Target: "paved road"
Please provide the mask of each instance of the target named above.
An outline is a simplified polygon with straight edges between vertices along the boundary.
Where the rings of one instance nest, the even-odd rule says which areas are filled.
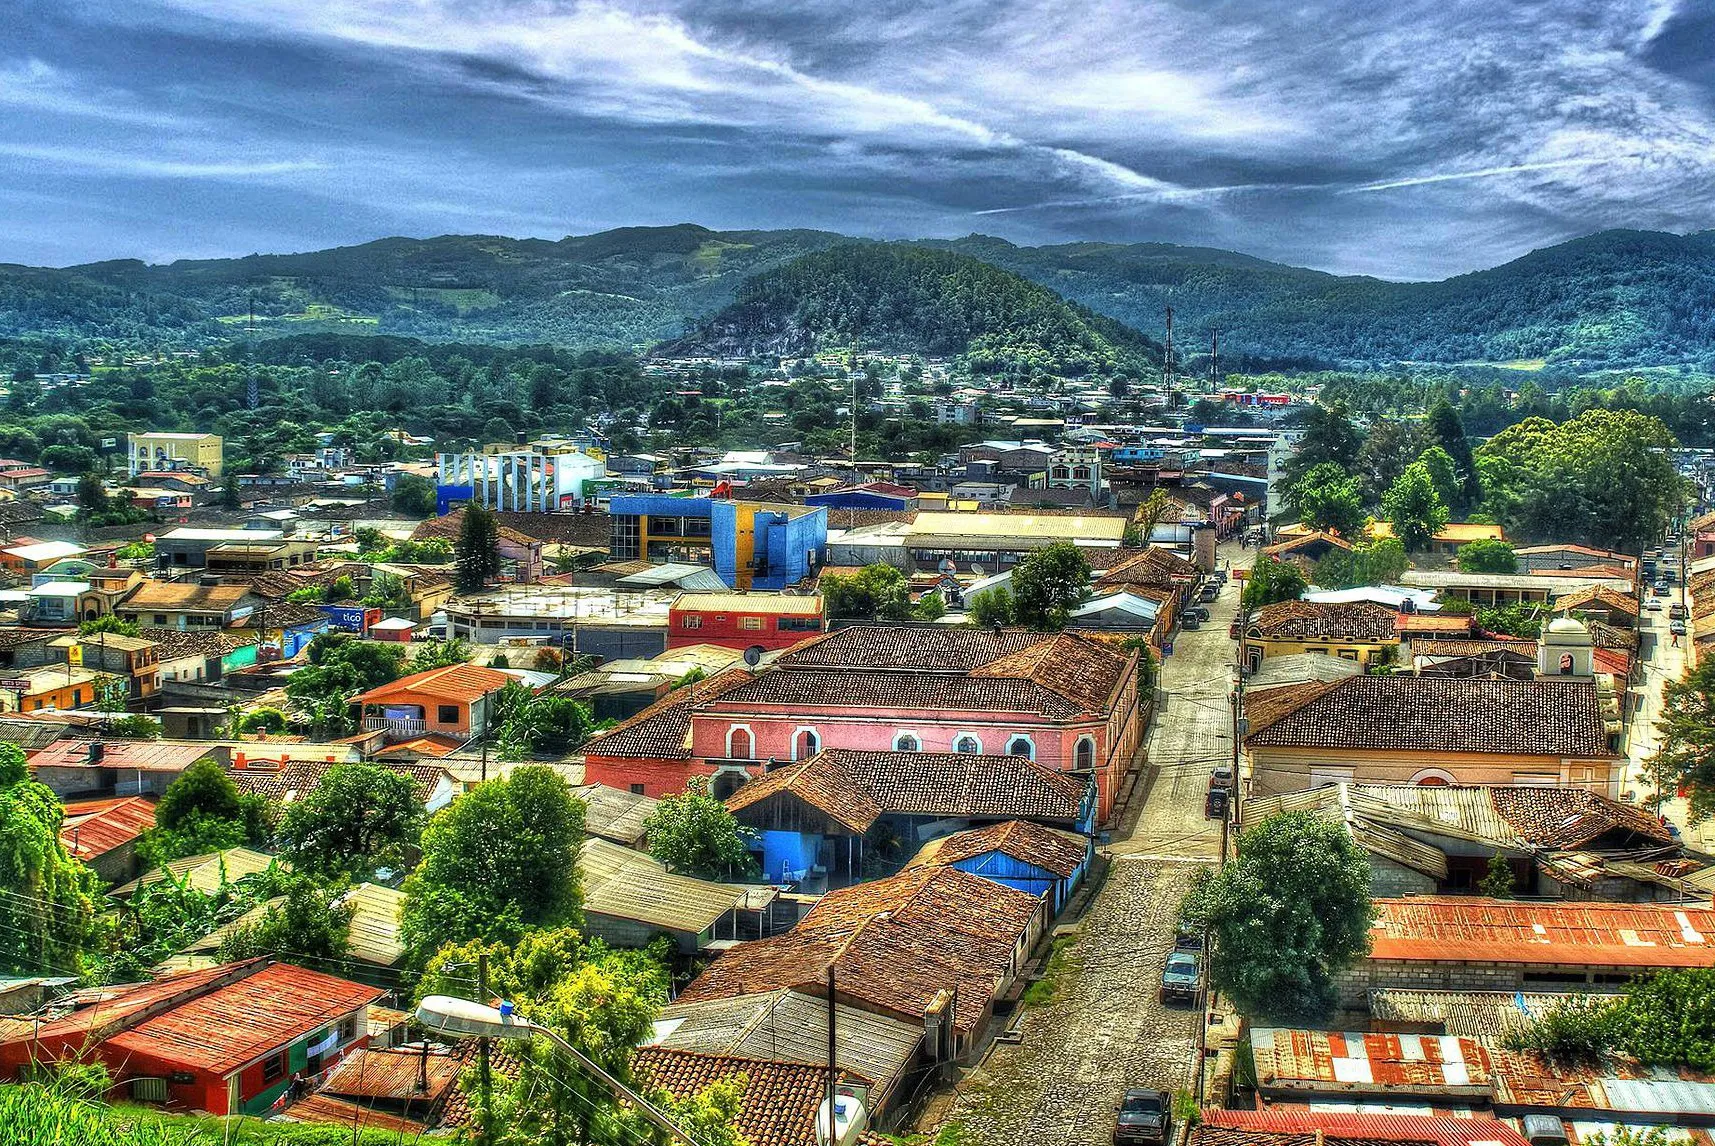
[[[1181,634],[1161,673],[1169,698],[1146,743],[1142,798],[1134,799],[1125,824],[1112,834],[1109,875],[1083,918],[1058,995],[1052,1002],[1028,1008],[1019,1023],[1020,1042],[995,1045],[981,1064],[960,1081],[949,1101],[936,1102],[917,1128],[925,1132],[958,1123],[967,1142],[987,1146],[1080,1146],[1109,1140],[1113,1123],[1112,1106],[1126,1087],[1188,1088],[1200,1012],[1184,1005],[1163,1006],[1156,995],[1166,954],[1171,948],[1176,909],[1196,868],[1214,862],[1220,839],[1219,824],[1202,819],[1208,772],[1231,757],[1229,693],[1233,645],[1227,630],[1236,609],[1238,586],[1234,582],[1211,607],[1212,620],[1199,631]],[[1233,549],[1222,560],[1248,565],[1251,554]]]

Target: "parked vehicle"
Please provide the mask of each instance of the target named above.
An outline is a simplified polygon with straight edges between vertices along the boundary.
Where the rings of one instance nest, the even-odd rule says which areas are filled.
[[[1143,1089],[1129,1089],[1124,1093],[1121,1103],[1115,1107],[1117,1118],[1112,1140],[1115,1146],[1165,1146],[1172,1138],[1171,1098],[1166,1091]]]
[[[1211,616],[1210,610],[1202,605],[1194,605],[1187,608],[1184,613],[1196,616],[1199,621],[1208,621]]]
[[[1682,620],[1674,620],[1670,622],[1669,630],[1671,635],[1678,636],[1684,636],[1687,631],[1686,623]]]
[[[1207,786],[1209,790],[1222,789],[1231,790],[1234,786],[1234,774],[1231,765],[1218,765],[1212,769]]]
[[[1205,809],[1205,819],[1226,819],[1230,802],[1230,793],[1227,789],[1213,788],[1206,794]]]
[[[1651,597],[1646,603],[1645,608],[1649,611],[1658,613],[1663,611],[1663,603],[1660,599]]]
[[[1664,597],[1670,594],[1670,589],[1666,582],[1658,581],[1652,588],[1653,595],[1657,597]]]
[[[1524,1135],[1531,1146],[1568,1146],[1569,1138],[1564,1125],[1558,1117],[1542,1114],[1530,1114],[1521,1119]]]
[[[1176,926],[1175,948],[1180,950],[1199,951],[1203,949],[1204,943],[1201,929],[1182,919]]]
[[[1160,998],[1163,1003],[1178,1000],[1190,1002],[1196,999],[1200,983],[1200,966],[1196,954],[1182,950],[1175,950],[1168,955],[1161,982]]]
[[[1204,602],[1212,602],[1218,599],[1221,589],[1221,584],[1212,581],[1205,583],[1199,591],[1198,600]]]
[[[1182,615],[1181,622],[1181,628],[1185,630],[1198,630],[1201,626],[1201,619],[1194,613],[1188,610]]]
[[[1688,618],[1688,612],[1687,607],[1682,603],[1676,602],[1668,605],[1668,615],[1670,619],[1681,620]]]

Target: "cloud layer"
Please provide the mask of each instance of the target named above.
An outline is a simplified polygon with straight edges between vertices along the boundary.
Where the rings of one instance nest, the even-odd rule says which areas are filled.
[[[949,0],[942,4],[810,0],[187,0],[23,0],[0,47],[0,194],[14,207],[0,218],[0,261],[63,263],[122,256],[156,259],[312,248],[388,235],[480,231],[552,237],[615,226],[695,221],[721,228],[804,226],[883,236],[958,235],[978,230],[1029,243],[1092,239],[1217,245],[1342,272],[1430,278],[1492,264],[1544,244],[1610,225],[1685,230],[1715,225],[1715,20],[1686,0],[1297,0]]]

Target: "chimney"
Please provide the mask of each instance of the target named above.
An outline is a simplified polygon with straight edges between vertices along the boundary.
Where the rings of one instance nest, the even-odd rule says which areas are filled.
[[[93,765],[99,765],[104,761],[106,744],[96,739],[90,743],[88,751],[88,762]]]

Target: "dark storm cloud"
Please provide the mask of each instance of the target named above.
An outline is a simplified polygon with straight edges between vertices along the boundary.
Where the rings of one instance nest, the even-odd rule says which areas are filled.
[[[718,227],[810,226],[874,235],[956,235],[978,229],[1028,243],[1090,238],[1218,245],[1337,271],[1403,277],[1453,274],[1603,226],[1703,228],[1715,197],[1714,23],[1692,0],[1311,0],[1041,0],[839,3],[825,0],[233,0],[25,0],[0,47],[0,260],[62,262],[127,255],[153,259],[315,247],[388,235],[475,231],[551,236],[621,225],[695,221]]]

